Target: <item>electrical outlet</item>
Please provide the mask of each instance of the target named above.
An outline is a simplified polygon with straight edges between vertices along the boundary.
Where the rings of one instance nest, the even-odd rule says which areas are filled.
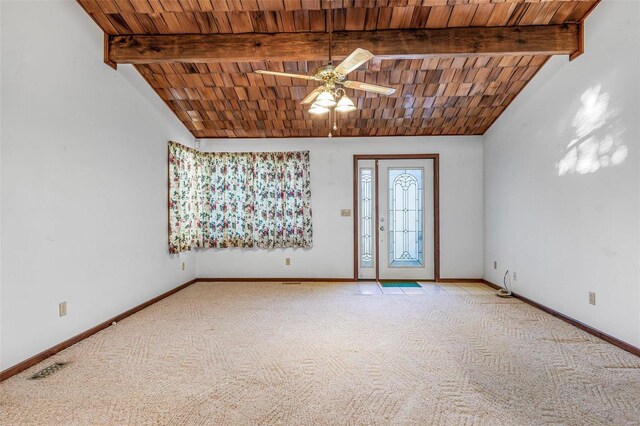
[[[494,270],[497,270],[497,262],[498,261],[494,260],[493,265]]]
[[[287,266],[291,265],[291,260],[290,258],[286,258],[285,261],[285,265]]]
[[[183,262],[181,264],[181,268],[184,272],[186,265],[186,264],[187,263]]]
[[[349,209],[341,209],[341,217],[350,217],[351,215],[351,210]]]
[[[59,317],[61,317],[66,316],[67,312],[67,302],[65,301],[60,303],[59,304]]]
[[[595,292],[589,292],[589,304],[594,305],[596,305],[596,296]]]
[[[517,272],[514,271],[513,274],[513,280],[516,281],[517,281]]]

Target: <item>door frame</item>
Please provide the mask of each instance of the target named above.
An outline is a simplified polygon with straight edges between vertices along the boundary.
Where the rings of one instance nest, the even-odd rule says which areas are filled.
[[[358,160],[375,160],[375,170],[376,182],[378,177],[378,160],[397,160],[428,159],[433,160],[433,188],[434,224],[434,280],[420,280],[423,281],[440,281],[440,224],[439,193],[439,154],[355,154],[353,158],[353,222],[354,228],[353,232],[354,246],[354,280],[359,280],[358,275],[359,232],[358,191],[359,186],[358,177]],[[379,208],[379,192],[376,184],[375,193],[375,234],[376,242],[379,241],[378,210]],[[376,264],[375,271],[376,281],[379,280],[379,244],[376,244],[375,252],[376,260]]]

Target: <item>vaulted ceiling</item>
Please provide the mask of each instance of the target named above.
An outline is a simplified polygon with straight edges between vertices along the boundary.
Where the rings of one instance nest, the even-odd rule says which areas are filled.
[[[396,92],[388,97],[347,89],[358,109],[345,115],[338,115],[338,136],[421,135],[482,135],[508,106],[551,56],[557,54],[577,56],[582,52],[583,20],[597,4],[598,0],[333,0],[334,56],[342,58],[356,47],[368,49],[378,56],[349,75],[349,79],[394,87]],[[311,74],[326,61],[329,40],[326,34],[328,0],[77,0],[105,33],[105,62],[113,66],[119,63],[132,63],[196,138],[325,136],[331,126],[328,120],[311,116],[300,102],[319,83],[311,81],[253,73],[262,69]]]

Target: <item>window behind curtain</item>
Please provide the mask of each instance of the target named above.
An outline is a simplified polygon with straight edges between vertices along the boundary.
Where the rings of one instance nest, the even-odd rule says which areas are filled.
[[[216,248],[239,247],[273,248],[282,247],[312,247],[312,225],[309,162],[309,152],[213,153],[203,153],[172,142],[169,145],[169,252],[176,253],[189,250],[194,247],[212,247]]]

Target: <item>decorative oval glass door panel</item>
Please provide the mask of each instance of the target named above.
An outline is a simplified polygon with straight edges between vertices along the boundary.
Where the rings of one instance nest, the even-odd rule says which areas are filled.
[[[423,245],[423,178],[424,170],[420,168],[392,168],[388,169],[389,194],[388,230],[389,236],[389,246],[388,265],[393,268],[404,267],[420,267],[424,266]]]

